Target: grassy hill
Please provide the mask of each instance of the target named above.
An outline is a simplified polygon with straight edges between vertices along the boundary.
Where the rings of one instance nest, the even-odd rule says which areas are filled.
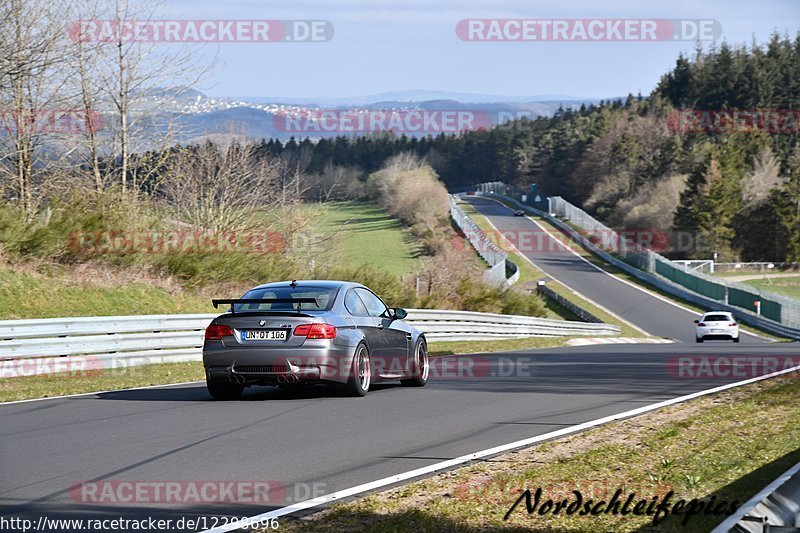
[[[238,296],[243,290],[256,284],[285,278],[288,270],[255,268],[251,263],[263,263],[276,260],[268,256],[262,260],[251,254],[226,254],[231,257],[210,257],[187,254],[157,259],[146,255],[118,264],[108,264],[98,261],[64,265],[49,263],[0,266],[0,319],[146,314],[211,313],[210,299],[212,295]],[[325,245],[315,255],[318,264],[364,265],[393,276],[409,274],[415,270],[417,246],[415,238],[398,220],[391,218],[379,207],[367,202],[338,202],[317,205],[312,209],[320,215],[313,218],[309,231],[315,239],[324,241]],[[155,262],[155,269],[143,268],[142,263]],[[157,270],[166,265],[168,271],[162,275]],[[289,258],[296,259],[290,250]]]
[[[165,286],[160,287],[144,280],[127,283],[108,282],[100,284],[88,277],[72,275],[68,272],[47,274],[0,269],[0,319],[43,318],[79,316],[103,316],[153,314],[214,313],[209,298],[191,292]]]
[[[794,276],[790,277],[773,277],[769,279],[757,279],[742,281],[746,283],[764,291],[782,295],[799,300],[800,300],[800,276]]]
[[[329,237],[333,242],[330,252],[347,264],[366,264],[376,269],[398,275],[406,275],[412,273],[417,265],[418,245],[414,237],[397,219],[391,218],[379,207],[369,202],[353,201],[319,204],[322,213],[318,221],[318,230]]]

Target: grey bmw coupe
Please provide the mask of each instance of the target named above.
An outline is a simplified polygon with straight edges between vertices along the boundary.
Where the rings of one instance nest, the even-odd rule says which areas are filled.
[[[208,391],[215,400],[237,399],[246,387],[257,385],[297,386],[304,383],[325,382],[335,384],[347,395],[364,396],[372,383],[396,380],[407,386],[425,386],[429,372],[427,346],[423,332],[403,322],[408,313],[400,308],[390,308],[373,291],[358,283],[322,280],[269,283],[255,287],[238,299],[213,299],[214,306],[229,305],[229,310],[215,318],[206,329],[203,356]]]

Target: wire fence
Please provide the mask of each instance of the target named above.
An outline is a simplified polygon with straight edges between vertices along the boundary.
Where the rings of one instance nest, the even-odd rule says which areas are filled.
[[[693,292],[723,304],[743,309],[793,328],[800,328],[800,300],[766,291],[754,286],[705,274],[684,264],[672,261],[630,239],[625,235],[605,225],[583,210],[560,197],[550,197],[548,212],[562,221],[579,233],[582,239],[609,253],[628,264],[646,272],[656,274]],[[498,182],[480,184],[475,190],[484,193],[503,195],[519,199],[519,189]],[[795,271],[795,264],[775,263],[773,269],[778,265],[787,271]],[[769,268],[769,263],[757,263],[753,268]]]
[[[592,244],[571,226],[564,222],[559,218],[539,209],[528,208],[545,219],[567,235],[575,242],[579,243],[592,253],[609,263],[624,271],[648,285],[705,309],[712,309],[733,312],[739,321],[778,336],[800,340],[800,328],[787,325],[747,310],[717,301],[694,292],[662,276],[637,268]],[[497,195],[507,201],[520,207],[527,207],[513,197]]]
[[[736,263],[716,262],[714,265],[714,272],[741,272],[742,274],[753,273],[763,273],[767,274],[776,273],[796,273],[800,276],[800,263],[774,262],[740,262]],[[710,271],[706,267],[699,269],[703,272]]]
[[[452,218],[478,253],[490,267],[484,274],[484,278],[487,283],[494,285],[501,285],[506,283],[506,263],[508,258],[508,254],[497,247],[474,222],[471,217],[464,212],[457,204],[454,198],[450,196],[450,209]]]
[[[654,268],[654,253],[645,247],[632,241],[626,236],[598,221],[589,214],[560,197],[549,197],[550,213],[555,215],[581,233],[583,237],[602,249],[615,254],[623,260],[640,269],[652,272]]]
[[[764,291],[754,286],[709,275],[689,267],[685,264],[672,261],[638,244],[631,241],[595,219],[589,214],[560,197],[550,197],[550,212],[583,232],[585,237],[601,248],[616,255],[624,261],[645,271],[658,274],[692,291],[725,304],[741,308],[761,315],[767,318],[792,327],[800,327],[800,301],[785,296]],[[592,233],[599,235],[601,239],[592,239]]]

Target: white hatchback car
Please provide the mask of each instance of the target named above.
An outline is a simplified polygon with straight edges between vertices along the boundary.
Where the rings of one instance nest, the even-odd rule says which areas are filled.
[[[736,343],[739,343],[739,327],[731,313],[722,311],[706,312],[699,320],[695,320],[696,325],[696,342],[701,343],[707,339],[729,339]]]

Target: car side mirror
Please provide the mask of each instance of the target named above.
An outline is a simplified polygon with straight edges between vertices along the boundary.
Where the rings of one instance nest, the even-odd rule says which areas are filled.
[[[693,321],[695,324],[699,323],[699,319],[698,321],[697,319]]]
[[[396,308],[392,310],[394,315],[394,318],[399,319],[401,320],[407,318],[408,314],[406,310],[401,308]]]

